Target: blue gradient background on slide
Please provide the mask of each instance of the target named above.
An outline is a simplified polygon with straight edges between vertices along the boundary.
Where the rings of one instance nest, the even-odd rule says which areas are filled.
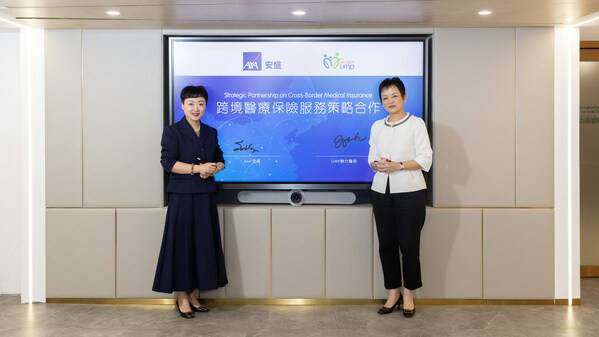
[[[209,99],[206,113],[202,121],[218,130],[219,140],[226,162],[226,169],[215,177],[218,182],[370,182],[373,174],[367,164],[368,144],[370,127],[374,121],[388,116],[378,99],[378,84],[386,77],[373,76],[180,76],[174,78],[173,104],[174,122],[183,118],[179,96],[181,89],[188,85],[204,85],[208,91]],[[286,113],[270,114],[254,114],[239,113],[217,114],[217,102],[226,102],[230,111],[232,102],[269,102],[271,106],[276,102],[291,103],[312,102],[312,111],[314,111],[314,102],[339,102],[351,102],[353,108],[360,102],[365,104],[365,114],[330,113],[322,114],[290,114]],[[224,92],[252,93],[323,93],[328,92],[361,93],[372,94],[371,98],[225,98]],[[423,116],[423,76],[402,76],[406,88],[407,98],[405,110],[418,117]],[[378,104],[378,112],[374,113],[373,104]],[[347,142],[340,142],[338,137],[345,138]]]

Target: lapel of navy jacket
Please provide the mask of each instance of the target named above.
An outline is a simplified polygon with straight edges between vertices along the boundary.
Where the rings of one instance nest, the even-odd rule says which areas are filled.
[[[201,136],[197,137],[191,126],[184,117],[180,121],[168,127],[164,128],[161,143],[162,148],[161,155],[161,163],[165,171],[170,173],[167,192],[176,193],[207,193],[216,191],[216,185],[213,177],[206,179],[202,179],[199,175],[183,174],[178,174],[171,172],[176,161],[187,163],[200,164],[208,162],[224,162],[223,153],[218,143],[217,130],[201,122],[200,135]]]

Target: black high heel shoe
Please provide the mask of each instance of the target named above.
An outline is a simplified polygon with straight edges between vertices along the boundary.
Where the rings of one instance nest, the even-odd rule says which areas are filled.
[[[190,301],[190,305],[192,309],[192,311],[201,313],[205,313],[210,312],[210,308],[209,308],[205,306],[201,305],[198,307],[194,306]],[[198,302],[199,302],[199,297],[198,300],[197,298]]]
[[[193,310],[189,312],[182,312],[179,306],[178,301],[179,300],[176,300],[175,305],[180,316],[187,319],[190,319],[195,317]],[[192,304],[191,307],[193,308]]]
[[[414,304],[414,308],[412,309],[407,309],[404,307],[402,307],[402,310],[404,317],[409,318],[413,317],[414,316],[416,311],[415,306],[415,302]]]
[[[383,306],[376,312],[380,315],[383,315],[388,314],[393,312],[396,307],[399,309],[403,306],[403,296],[401,293],[399,298],[393,306],[389,308],[384,306]]]

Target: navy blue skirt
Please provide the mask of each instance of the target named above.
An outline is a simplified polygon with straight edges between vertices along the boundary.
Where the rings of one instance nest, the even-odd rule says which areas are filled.
[[[203,291],[222,287],[228,283],[225,268],[224,256],[222,248],[218,212],[214,193],[196,194],[186,194],[170,193],[163,238],[153,286],[153,290],[157,292],[170,293],[174,291],[181,291],[190,292],[196,289]]]

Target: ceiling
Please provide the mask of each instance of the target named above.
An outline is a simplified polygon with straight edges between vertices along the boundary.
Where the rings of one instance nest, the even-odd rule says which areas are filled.
[[[523,26],[548,26],[571,23],[580,18],[599,11],[599,0],[407,0],[403,1],[379,0],[253,0],[209,0],[205,1],[189,0],[106,0],[102,1],[88,0],[0,0],[0,7],[5,7],[8,15],[34,25],[49,28],[207,28],[223,29],[230,28],[266,29],[281,28],[426,27],[482,27]],[[114,8],[122,13],[118,18],[109,18],[105,12]],[[298,9],[306,11],[307,15],[300,17],[291,16],[291,11]],[[490,9],[494,14],[482,17],[477,14],[480,9]]]

